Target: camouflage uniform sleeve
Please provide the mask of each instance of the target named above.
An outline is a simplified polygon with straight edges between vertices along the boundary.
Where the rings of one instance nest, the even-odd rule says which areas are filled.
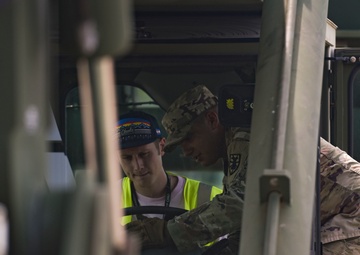
[[[171,236],[179,251],[183,252],[192,250],[198,247],[202,247],[206,244],[224,235],[229,234],[229,239],[237,246],[239,241],[239,237],[244,199],[245,179],[249,141],[241,137],[231,136],[228,140],[228,161],[225,165],[227,174],[223,179],[224,189],[224,193],[215,196],[213,200],[202,205],[195,209],[176,217],[168,222],[167,227]]]
[[[321,180],[321,192],[320,196],[321,200],[320,210],[321,222],[321,239],[324,244],[335,241],[360,236],[360,164],[343,151],[322,139],[321,140],[320,162]]]

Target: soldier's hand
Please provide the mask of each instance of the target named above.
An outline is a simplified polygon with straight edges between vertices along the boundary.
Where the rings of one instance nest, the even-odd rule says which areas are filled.
[[[167,225],[167,221],[157,218],[146,218],[146,219],[134,221],[129,223],[125,225],[126,229],[131,233],[138,235],[142,245],[142,249],[155,248],[165,248],[163,247],[174,245],[174,244],[168,231],[166,225]]]

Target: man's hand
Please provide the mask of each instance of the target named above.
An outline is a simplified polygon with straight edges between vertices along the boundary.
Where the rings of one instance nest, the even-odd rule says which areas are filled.
[[[157,218],[145,218],[147,219],[134,221],[127,224],[125,226],[128,232],[133,233],[137,235],[141,241],[142,245],[142,249],[155,248],[162,248],[167,246],[174,245],[166,226],[167,225],[167,221]]]

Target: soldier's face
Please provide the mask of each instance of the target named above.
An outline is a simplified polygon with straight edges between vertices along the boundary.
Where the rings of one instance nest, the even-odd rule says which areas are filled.
[[[164,148],[165,139],[161,139],[160,142],[155,142],[148,144],[136,147],[126,149],[122,149],[120,155],[120,163],[122,168],[125,173],[133,182],[136,187],[145,187],[155,185],[161,174],[162,176],[164,172],[162,164],[162,155],[164,155],[163,146]]]
[[[191,157],[197,162],[204,166],[209,166],[216,163],[219,158],[221,157],[223,148],[223,139],[219,130],[217,122],[215,126],[212,120],[207,118],[207,116],[203,116],[198,120],[195,121],[191,128],[186,137],[181,144],[181,146],[185,156]]]

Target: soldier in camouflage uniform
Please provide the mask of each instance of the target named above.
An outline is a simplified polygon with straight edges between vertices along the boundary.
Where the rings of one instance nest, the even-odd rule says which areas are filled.
[[[321,138],[320,149],[321,193],[320,195],[321,201],[320,207],[321,227],[321,240],[323,244],[323,255],[360,255],[360,164],[349,156],[347,153],[332,145]]]
[[[168,134],[167,143],[164,151],[170,151],[180,144],[185,154],[204,166],[215,164],[217,160],[222,159],[224,164],[223,193],[217,196],[210,202],[204,204],[165,223],[160,220],[147,220],[139,223],[133,222],[127,225],[127,230],[139,233],[143,243],[143,248],[163,246],[173,244],[182,252],[195,249],[226,235],[227,237],[209,248],[209,254],[225,255],[238,253],[245,186],[245,181],[249,144],[249,134],[237,128],[226,128],[220,124],[217,107],[217,98],[204,86],[200,85],[188,91],[179,97],[169,108],[163,118],[162,123]],[[156,227],[162,231],[155,231]]]
[[[184,94],[172,104],[163,119],[163,124],[169,134],[166,150],[171,150],[175,146],[180,144],[183,148],[185,154],[192,157],[205,166],[210,165],[220,158],[224,160],[224,193],[215,197],[213,201],[205,204],[168,222],[158,221],[142,222],[127,226],[131,230],[140,233],[144,248],[174,245],[181,251],[192,250],[228,233],[228,239],[220,241],[208,250],[209,252],[214,246],[217,249],[208,254],[237,254],[238,248],[244,197],[246,168],[249,142],[249,135],[236,128],[225,128],[219,124],[217,112],[217,99],[204,86],[198,86]],[[327,142],[321,138],[320,160],[321,182],[321,239],[323,246],[323,255],[360,255],[360,164],[353,159],[343,151]]]

